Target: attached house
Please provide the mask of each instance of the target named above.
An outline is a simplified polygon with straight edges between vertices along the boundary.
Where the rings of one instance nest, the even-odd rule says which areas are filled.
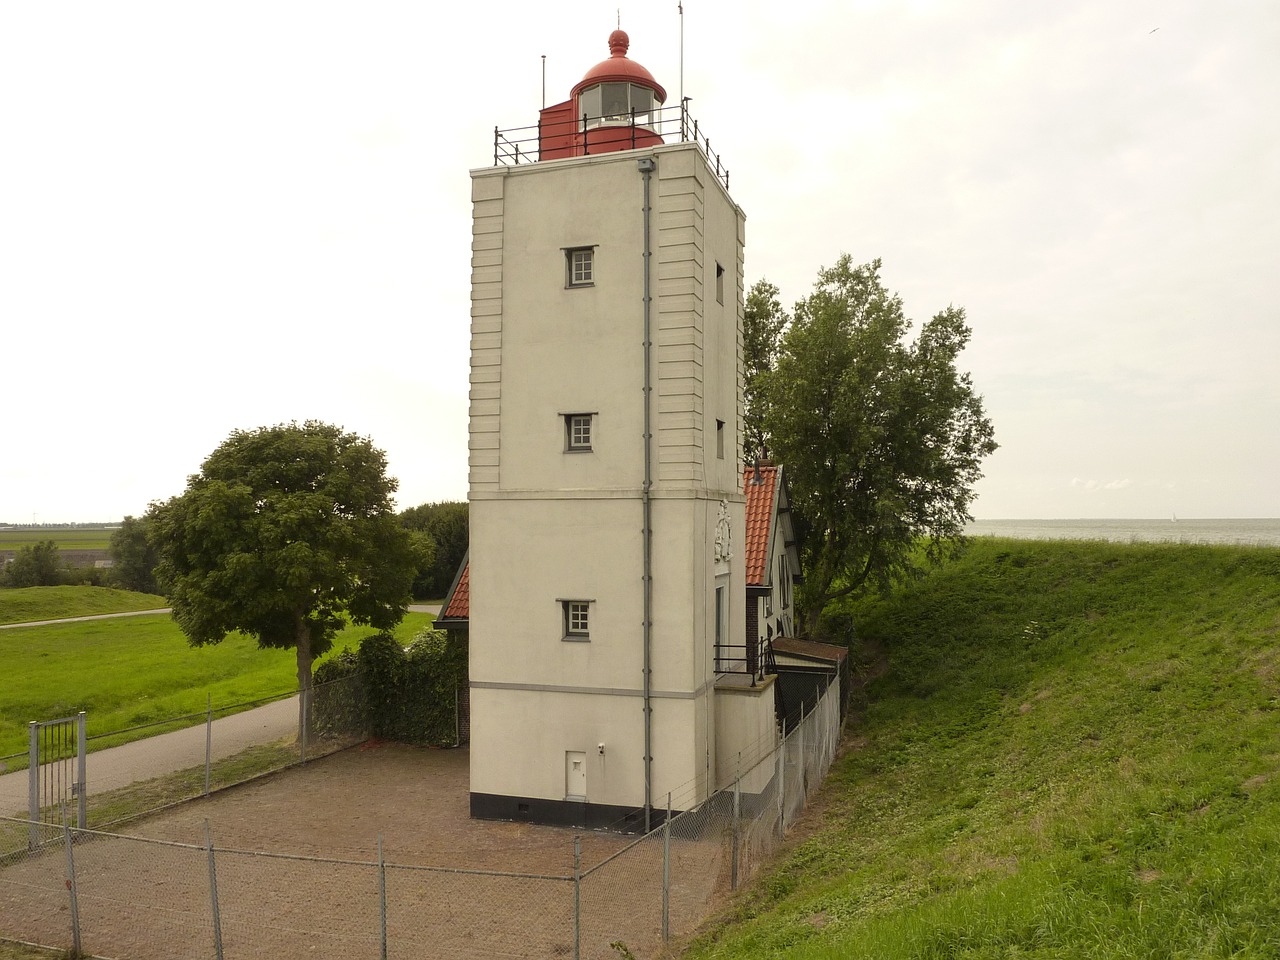
[[[749,639],[754,637],[758,647],[771,644],[775,638],[794,635],[794,585],[801,581],[799,548],[792,520],[789,493],[782,466],[763,461],[744,470],[743,485],[746,497],[746,540],[744,549],[746,568],[746,632]]]

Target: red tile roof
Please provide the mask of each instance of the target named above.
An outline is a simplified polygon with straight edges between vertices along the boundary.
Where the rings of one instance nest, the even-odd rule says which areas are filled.
[[[775,494],[779,470],[777,466],[759,466],[760,482],[755,483],[756,467],[747,467],[744,471],[744,488],[746,499],[745,564],[746,570],[746,584],[751,587],[764,585],[774,513]]]
[[[446,606],[441,612],[440,617],[451,619],[467,619],[469,615],[469,561],[464,565],[452,594],[449,598]]]

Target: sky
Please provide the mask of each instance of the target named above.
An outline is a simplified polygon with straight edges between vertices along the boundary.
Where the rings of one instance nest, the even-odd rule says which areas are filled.
[[[847,252],[859,263],[882,258],[882,278],[918,323],[950,304],[964,306],[974,335],[960,362],[983,397],[1001,448],[987,461],[972,512],[979,518],[1280,517],[1280,5],[1268,0],[1074,0],[890,0],[683,2],[631,4],[352,2],[48,2],[9,0],[0,18],[0,523],[112,521],[174,495],[231,430],[318,418],[371,438],[386,453],[400,507],[466,496],[471,169],[493,163],[493,129],[536,123],[545,68],[547,104],[557,102],[600,59],[619,17],[631,50],[677,101],[681,90],[730,172],[731,193],[747,215],[746,283],[768,278],[788,306],[809,293],[819,270]]]

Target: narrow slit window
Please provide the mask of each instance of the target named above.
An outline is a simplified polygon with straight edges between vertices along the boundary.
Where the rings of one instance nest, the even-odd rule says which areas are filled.
[[[716,298],[718,303],[723,305],[724,301],[724,276],[725,270],[721,264],[717,261],[715,270]]]
[[[714,628],[715,644],[718,648],[723,645],[725,638],[725,617],[724,600],[726,591],[724,586],[717,586],[715,590],[715,617]]]
[[[716,420],[716,449],[717,459],[725,459],[725,422],[722,420]]]

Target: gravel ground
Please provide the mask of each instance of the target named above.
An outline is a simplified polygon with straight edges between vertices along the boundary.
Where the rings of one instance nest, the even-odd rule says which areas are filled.
[[[380,956],[379,833],[385,862],[388,957],[572,957],[574,830],[473,820],[468,816],[468,752],[371,743],[188,803],[129,826],[129,838],[99,835],[75,846],[76,873],[83,947],[98,956],[145,960],[214,955],[206,824],[213,841],[224,954],[227,959]],[[579,900],[583,957],[614,960],[619,955],[608,944],[621,939],[640,958],[660,953],[662,844],[656,837],[631,847],[582,881]],[[65,849],[58,845],[0,869],[0,936],[70,946]],[[728,883],[724,837],[686,837],[672,843],[671,918],[675,934],[696,926]],[[633,838],[603,833],[583,833],[583,871],[631,845]]]

